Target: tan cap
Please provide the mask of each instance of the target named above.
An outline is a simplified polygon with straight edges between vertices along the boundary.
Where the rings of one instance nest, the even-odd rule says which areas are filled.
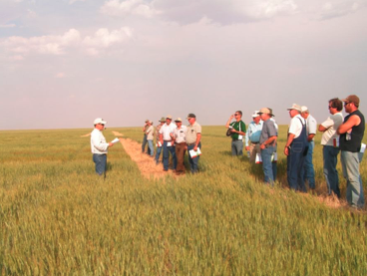
[[[182,120],[179,116],[176,120],[175,118],[175,122],[182,122]]]
[[[158,121],[161,122],[165,122],[166,118],[165,120],[165,117],[163,117]]]
[[[166,118],[167,119],[168,119],[172,120],[172,116],[171,115],[167,115]]]
[[[261,108],[259,112],[258,111],[259,116],[261,114],[267,114],[271,115],[271,113],[269,109],[267,108]]]
[[[358,96],[354,95],[349,95],[346,99],[342,99],[343,102],[349,103],[351,103],[349,102],[354,103],[355,106],[358,107],[359,107],[360,100]]]
[[[301,107],[297,104],[294,103],[291,107],[286,110],[296,110],[300,112],[301,112]]]
[[[149,119],[147,119],[146,118],[145,123],[149,122]]]

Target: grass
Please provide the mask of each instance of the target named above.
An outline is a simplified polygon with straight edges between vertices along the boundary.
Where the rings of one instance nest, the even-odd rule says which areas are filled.
[[[278,153],[280,157],[278,171],[279,180],[274,188],[263,185],[261,167],[249,165],[246,157],[239,158],[230,156],[230,140],[224,135],[225,127],[203,127],[203,155],[200,161],[201,172],[196,176],[188,175],[177,179],[169,176],[160,180],[149,180],[141,176],[137,165],[132,161],[119,144],[110,149],[108,160],[109,171],[105,181],[95,176],[89,145],[89,138],[81,138],[88,130],[0,131],[3,142],[0,151],[0,275],[367,275],[366,232],[367,221],[365,211],[354,211],[347,208],[330,208],[321,203],[315,195],[304,195],[287,189],[285,170],[285,158],[281,151],[284,146],[286,127],[281,126]],[[322,173],[322,155],[319,133],[316,137],[314,161],[318,194],[326,194],[326,185]],[[113,128],[134,140],[142,142],[141,128]],[[345,197],[345,185],[339,164],[342,197]],[[361,164],[361,172],[364,183],[367,179],[365,163]],[[106,140],[112,140],[111,128],[105,131]]]

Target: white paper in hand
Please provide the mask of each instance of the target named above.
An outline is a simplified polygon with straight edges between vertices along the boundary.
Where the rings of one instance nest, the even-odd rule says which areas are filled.
[[[114,144],[118,142],[119,142],[119,138],[115,138],[115,139],[110,142]]]
[[[193,158],[194,158],[201,155],[201,151],[200,148],[197,148],[197,151],[194,151],[193,149],[189,151],[190,157]]]

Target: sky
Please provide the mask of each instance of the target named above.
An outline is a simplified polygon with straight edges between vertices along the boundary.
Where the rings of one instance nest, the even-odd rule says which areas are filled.
[[[360,109],[367,117],[367,0],[139,0],[0,0],[0,130],[23,129],[92,128],[94,119],[101,116],[110,127],[142,126],[147,118],[157,123],[162,116],[171,115],[175,118],[186,118],[188,113],[195,113],[201,125],[224,125],[231,114],[238,110],[242,110],[244,123],[249,123],[253,112],[263,107],[271,107],[279,124],[287,124],[289,120],[288,108],[294,103],[307,106],[319,124],[328,117],[328,100],[335,97],[344,98],[352,93],[361,97]]]

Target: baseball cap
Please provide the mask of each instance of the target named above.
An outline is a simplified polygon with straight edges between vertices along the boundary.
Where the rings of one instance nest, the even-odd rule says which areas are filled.
[[[308,111],[308,107],[306,106],[302,106],[301,109],[302,114],[303,112],[307,112]]]
[[[96,118],[94,121],[94,125],[101,124],[106,125],[104,124],[108,123],[101,118]]]
[[[258,111],[259,116],[261,114],[267,114],[271,115],[271,113],[269,109],[267,108],[261,108],[260,111]]]
[[[179,116],[176,120],[175,118],[175,122],[182,122],[182,120]]]
[[[259,111],[257,110],[252,114],[252,118],[255,118],[259,116]]]
[[[166,118],[167,119],[168,119],[172,120],[172,116],[171,115],[167,115]]]
[[[301,112],[301,107],[297,104],[294,103],[291,107],[286,110],[296,110],[300,112]]]
[[[357,107],[359,107],[359,104],[360,100],[358,96],[354,95],[349,95],[346,99],[342,99],[343,102],[347,102],[348,103],[350,102],[355,103],[353,104]]]

